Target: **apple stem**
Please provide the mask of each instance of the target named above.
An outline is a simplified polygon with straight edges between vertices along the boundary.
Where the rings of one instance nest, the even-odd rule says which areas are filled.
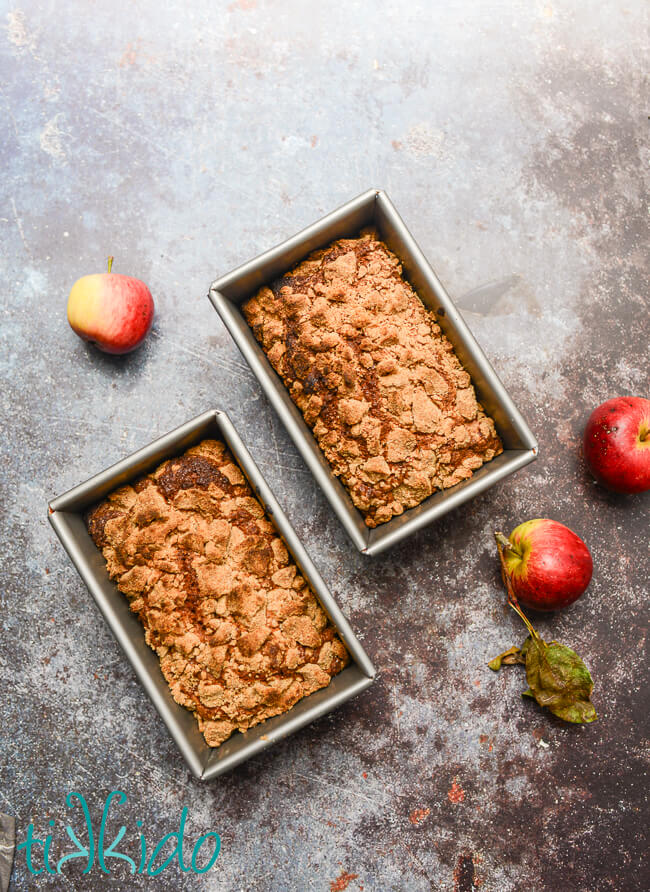
[[[505,551],[509,551],[514,553],[521,557],[521,553],[517,547],[501,532],[495,532],[495,536],[497,543],[501,545],[502,549]]]
[[[108,272],[110,275],[111,271],[114,258],[113,256],[109,256],[108,259]]]
[[[505,560],[504,552],[505,546],[503,540],[510,546],[513,544],[500,533],[495,533],[495,537],[501,566],[501,574],[507,593],[509,606],[515,611],[525,624],[532,639],[539,639],[539,636],[528,619],[522,611],[515,593]]]

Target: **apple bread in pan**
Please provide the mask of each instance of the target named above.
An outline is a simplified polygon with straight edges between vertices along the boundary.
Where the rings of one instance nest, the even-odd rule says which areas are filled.
[[[243,313],[276,372],[280,375],[336,475],[340,478],[371,528],[415,506],[432,494],[472,476],[472,472],[504,450],[493,423],[478,402],[470,379],[436,321],[404,278],[399,260],[371,230],[354,239],[342,239],[314,253],[288,274],[261,290],[243,305]]]
[[[176,701],[194,712],[208,745],[218,746],[236,730],[245,730],[270,717],[288,711],[298,700],[325,686],[349,661],[347,650],[292,558],[223,442],[206,439],[177,458],[164,462],[151,474],[114,492],[86,515],[89,532],[106,559],[108,572],[143,623],[147,643],[159,655],[161,668]]]

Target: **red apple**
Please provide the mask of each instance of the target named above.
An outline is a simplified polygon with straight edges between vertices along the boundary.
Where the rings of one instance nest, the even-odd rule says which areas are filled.
[[[108,258],[108,273],[86,275],[75,282],[69,295],[67,313],[69,323],[79,337],[94,344],[106,353],[123,354],[135,349],[144,339],[153,324],[154,304],[149,288],[141,281],[132,277],[111,272],[113,257]]]
[[[517,599],[524,605],[536,610],[547,611],[567,606],[579,598],[588,586],[592,575],[593,563],[589,550],[581,538],[561,523],[548,519],[534,519],[518,525],[507,539],[501,534],[496,535],[502,547],[508,574]]]
[[[587,465],[597,481],[613,491],[627,494],[644,492],[650,488],[650,400],[639,397],[618,397],[607,400],[594,410],[588,420],[583,437],[584,454]]]

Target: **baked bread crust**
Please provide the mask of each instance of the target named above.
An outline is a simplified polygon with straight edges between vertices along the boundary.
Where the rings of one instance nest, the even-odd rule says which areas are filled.
[[[245,318],[314,434],[335,475],[339,476],[371,528],[422,502],[435,491],[456,485],[503,450],[493,422],[477,401],[471,380],[431,313],[403,277],[400,261],[370,230],[358,238],[339,240],[313,254],[282,278],[263,288],[242,306]]]
[[[325,686],[349,661],[347,650],[292,558],[223,442],[206,439],[179,457],[163,463],[151,474],[114,492],[87,514],[88,531],[106,559],[109,573],[144,625],[146,642],[159,655],[161,668],[176,701],[194,712],[208,745],[217,747],[236,730],[242,731],[290,709],[298,700]]]

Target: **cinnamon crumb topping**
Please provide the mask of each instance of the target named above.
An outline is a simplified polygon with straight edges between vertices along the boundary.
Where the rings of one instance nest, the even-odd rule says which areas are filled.
[[[289,710],[297,701],[327,684],[349,661],[347,650],[300,572],[225,445],[217,440],[205,440],[178,458],[169,460],[133,485],[119,488],[87,515],[88,531],[106,559],[108,572],[143,623],[147,643],[158,654],[162,670],[176,701],[194,712],[208,745],[217,747],[236,730],[244,731],[265,719]]]
[[[422,502],[436,490],[448,488],[471,476],[475,470],[504,450],[493,423],[477,401],[471,380],[431,313],[403,277],[399,259],[370,231],[358,238],[339,240],[311,255],[286,276],[263,288],[243,306],[244,314],[255,335],[312,430],[335,475],[339,476],[371,528]]]

